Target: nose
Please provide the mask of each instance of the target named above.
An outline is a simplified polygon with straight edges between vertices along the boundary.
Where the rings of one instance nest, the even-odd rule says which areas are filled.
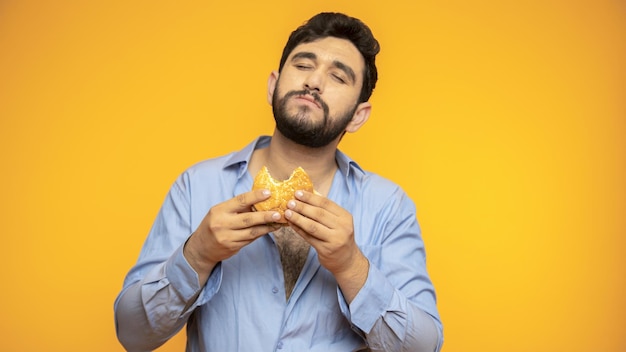
[[[311,91],[315,91],[322,94],[325,82],[323,74],[318,70],[313,70],[305,77],[304,86],[307,90]]]

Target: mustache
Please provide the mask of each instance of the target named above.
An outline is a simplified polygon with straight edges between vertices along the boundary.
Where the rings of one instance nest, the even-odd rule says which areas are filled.
[[[324,111],[328,111],[328,106],[317,93],[313,92],[310,91],[305,89],[306,90],[291,91],[285,94],[286,95],[282,98],[285,100],[294,96],[303,96],[308,95],[312,97],[317,104],[318,104],[322,107]]]

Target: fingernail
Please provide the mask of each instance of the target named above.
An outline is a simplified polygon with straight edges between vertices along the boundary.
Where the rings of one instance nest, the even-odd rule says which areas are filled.
[[[266,196],[266,197],[271,195],[271,192],[268,190],[263,190],[263,195]]]
[[[303,196],[303,192],[300,190],[299,190],[295,192],[295,196],[298,198],[302,197]]]
[[[290,210],[286,210],[284,214],[285,214],[285,218],[288,219],[290,219],[292,215],[293,212]]]
[[[280,213],[276,212],[272,214],[272,219],[276,221],[280,220]]]
[[[288,200],[287,207],[291,209],[295,208],[296,204],[294,200],[290,200],[289,202]]]

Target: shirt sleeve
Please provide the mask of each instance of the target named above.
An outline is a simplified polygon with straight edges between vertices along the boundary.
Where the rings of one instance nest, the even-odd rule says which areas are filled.
[[[200,287],[198,276],[183,255],[184,244],[191,232],[188,197],[185,175],[182,175],[173,186],[165,200],[142,249],[139,259],[127,275],[123,288],[114,305],[117,336],[120,341],[128,351],[142,351],[155,349],[176,334],[185,324],[196,307],[207,302],[217,291],[221,283],[221,264],[215,268],[204,287]]]
[[[437,320],[428,314],[404,297],[401,292],[392,287],[381,272],[371,265],[366,283],[349,306],[342,297],[340,301],[343,313],[350,319],[354,329],[359,331],[366,340],[371,351],[402,351],[431,352],[440,351],[443,341],[442,332]]]
[[[354,330],[361,334],[372,351],[400,351],[429,352],[440,351],[443,341],[443,330],[437,310],[434,288],[427,274],[424,247],[413,203],[402,193],[385,206],[387,210],[384,225],[374,225],[373,231],[384,233],[377,243],[369,245],[367,249],[362,249],[370,262],[367,280],[357,295],[349,305],[339,292],[338,296],[342,312],[352,324]]]

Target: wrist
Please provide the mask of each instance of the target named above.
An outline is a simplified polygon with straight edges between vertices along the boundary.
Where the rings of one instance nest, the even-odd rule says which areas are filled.
[[[345,299],[349,303],[353,300],[361,289],[366,283],[369,271],[369,260],[359,251],[357,255],[352,259],[350,264],[346,266],[346,268],[340,271],[334,272],[333,274],[342,292]]]
[[[200,278],[200,283],[203,284],[207,280],[211,272],[218,262],[212,260],[202,253],[199,249],[203,248],[199,242],[200,240],[198,235],[194,232],[183,246],[183,255],[188,262]]]

